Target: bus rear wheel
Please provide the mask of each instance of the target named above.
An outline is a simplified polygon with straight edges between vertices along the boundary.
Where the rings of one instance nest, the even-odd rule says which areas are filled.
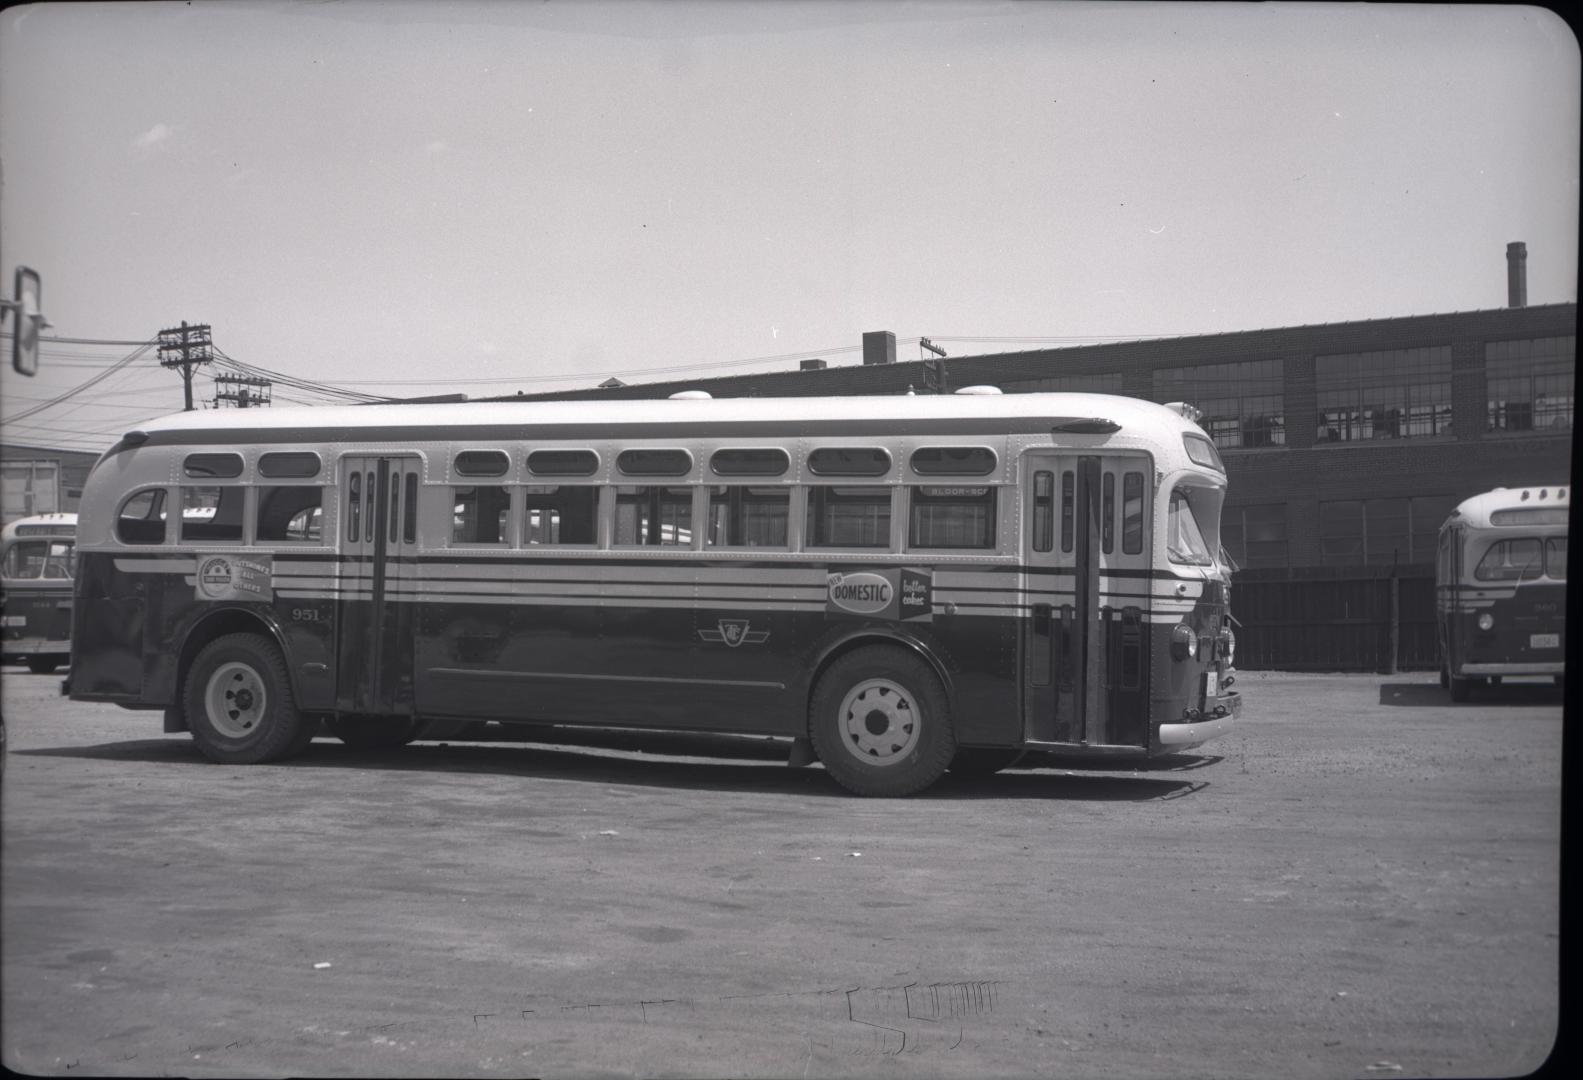
[[[911,654],[889,647],[866,647],[836,659],[818,680],[810,701],[809,732],[815,751],[834,779],[852,793],[867,796],[902,796],[919,791],[936,781],[949,766],[956,751],[949,706],[942,684],[927,664]]]
[[[200,751],[211,760],[227,764],[252,764],[280,760],[300,752],[311,738],[315,726],[297,710],[283,658],[273,643],[259,634],[241,633],[220,637],[205,647],[194,660],[185,682],[183,700],[188,727]]]
[[[326,725],[331,734],[352,748],[362,750],[388,750],[405,746],[417,737],[420,721],[408,717],[386,716],[343,715],[326,719]]]

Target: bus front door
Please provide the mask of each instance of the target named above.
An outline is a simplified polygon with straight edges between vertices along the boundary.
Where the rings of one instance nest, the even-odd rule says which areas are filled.
[[[418,457],[360,456],[343,458],[340,480],[340,583],[337,622],[336,708],[343,713],[376,715],[409,714],[413,711],[413,650],[416,609],[416,516],[420,466]]]
[[[1024,734],[1028,743],[1141,748],[1148,746],[1148,660],[1150,459],[1140,455],[1030,452],[1024,462],[1025,591],[1030,603],[1023,621],[1023,670]]]

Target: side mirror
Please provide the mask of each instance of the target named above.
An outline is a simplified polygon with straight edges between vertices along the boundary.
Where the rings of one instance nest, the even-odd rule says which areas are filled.
[[[41,307],[41,279],[38,272],[26,267],[17,266],[15,282],[15,301],[6,305],[14,312],[13,363],[14,370],[23,376],[32,376],[37,372],[40,329],[45,323]]]

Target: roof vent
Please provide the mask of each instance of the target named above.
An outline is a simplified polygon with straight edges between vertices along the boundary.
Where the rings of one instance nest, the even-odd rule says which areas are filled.
[[[998,387],[990,385],[973,385],[959,388],[953,392],[958,395],[979,396],[989,396],[1000,395],[1004,392]]]
[[[670,400],[700,400],[711,399],[712,395],[707,391],[695,389],[676,392],[668,396]]]

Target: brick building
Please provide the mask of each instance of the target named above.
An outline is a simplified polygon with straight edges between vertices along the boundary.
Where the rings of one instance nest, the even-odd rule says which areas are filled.
[[[0,442],[0,522],[8,522],[20,517],[55,511],[76,512],[87,474],[99,455],[95,452],[36,447]]]
[[[990,383],[1009,393],[1048,390],[1112,393],[1195,404],[1227,463],[1230,485],[1224,528],[1226,548],[1243,569],[1402,565],[1430,563],[1437,528],[1458,500],[1499,485],[1558,484],[1570,481],[1577,304],[1566,303],[959,357],[944,360],[944,389]],[[891,394],[923,389],[932,377],[927,361],[894,361],[895,339],[884,333],[866,335],[864,364],[623,386],[539,395],[552,398],[662,397],[684,389],[705,390],[717,397]]]

